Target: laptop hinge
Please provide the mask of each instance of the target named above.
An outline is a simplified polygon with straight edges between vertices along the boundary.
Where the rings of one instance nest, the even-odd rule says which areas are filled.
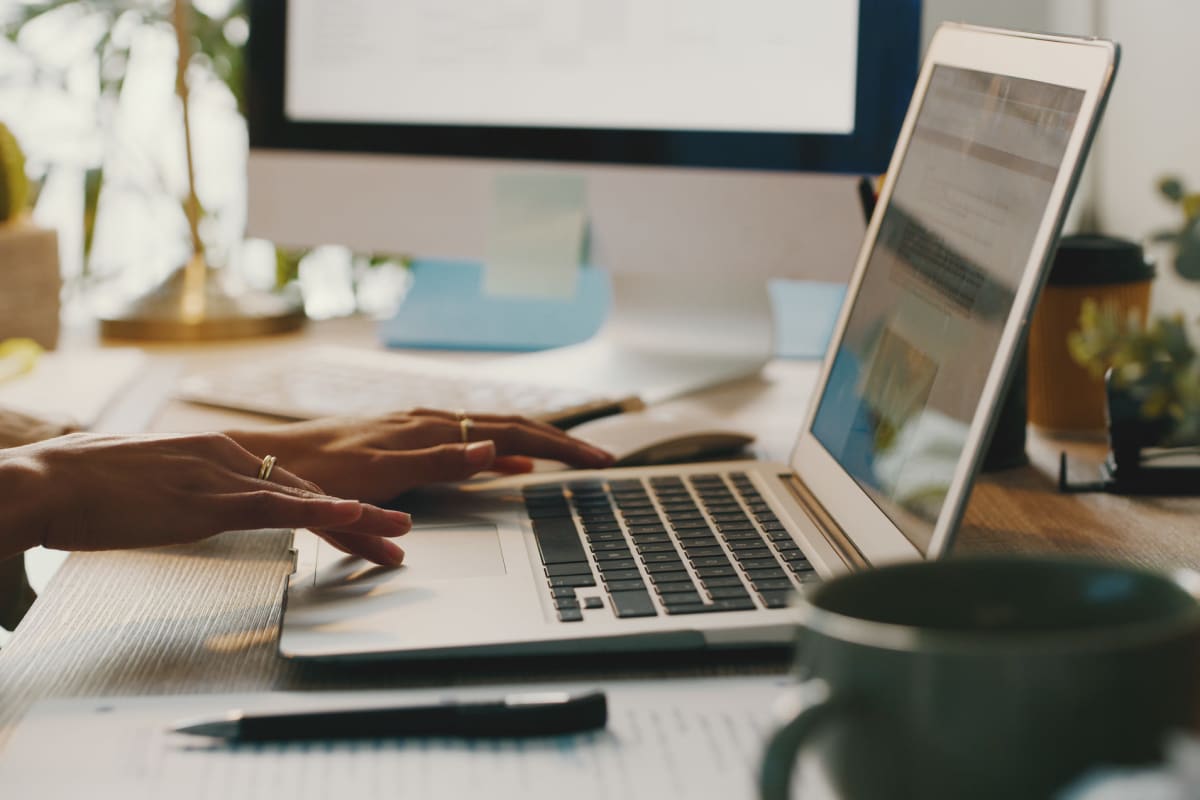
[[[867,569],[870,565],[866,558],[827,511],[803,481],[793,474],[779,475],[782,481],[796,499],[805,513],[850,570]]]

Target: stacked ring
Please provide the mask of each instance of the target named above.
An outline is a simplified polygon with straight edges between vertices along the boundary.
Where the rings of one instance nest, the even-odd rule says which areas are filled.
[[[463,444],[469,443],[470,439],[470,430],[474,425],[474,421],[468,417],[464,416],[460,418],[459,423],[461,438]]]
[[[257,476],[259,480],[269,480],[271,474],[277,459],[272,455],[266,455],[263,459]]]

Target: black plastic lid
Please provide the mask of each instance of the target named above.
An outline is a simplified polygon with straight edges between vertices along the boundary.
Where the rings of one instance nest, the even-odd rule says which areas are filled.
[[[1078,234],[1061,237],[1048,280],[1049,285],[1066,286],[1099,285],[1137,282],[1153,279],[1155,275],[1154,265],[1146,260],[1142,247],[1137,242],[1096,234]]]

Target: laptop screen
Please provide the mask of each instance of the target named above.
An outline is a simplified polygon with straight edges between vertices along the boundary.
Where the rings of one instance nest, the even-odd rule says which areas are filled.
[[[970,423],[977,412],[1017,288],[1029,258],[1084,97],[1078,89],[942,65],[934,69],[872,251],[812,423],[812,433],[914,545],[925,555],[949,488],[963,455]]]

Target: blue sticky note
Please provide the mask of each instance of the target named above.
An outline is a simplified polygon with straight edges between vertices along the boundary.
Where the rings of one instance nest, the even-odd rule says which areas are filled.
[[[823,357],[833,333],[847,289],[846,284],[799,280],[773,280],[770,284],[771,301],[775,321],[776,355],[783,358],[819,358]]]

